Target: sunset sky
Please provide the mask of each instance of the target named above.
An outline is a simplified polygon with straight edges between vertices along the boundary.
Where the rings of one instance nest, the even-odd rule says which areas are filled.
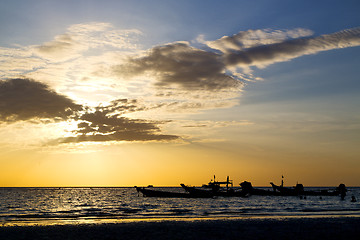
[[[2,0],[0,7],[0,187],[17,186],[132,186],[136,185],[177,186],[181,183],[197,185],[208,182],[214,174],[221,180],[229,175],[236,185],[245,180],[250,181],[256,186],[269,186],[270,180],[278,184],[284,174],[286,185],[294,185],[298,182],[308,186],[336,186],[340,183],[360,187],[360,1],[353,1],[236,1],[108,0],[102,1]]]

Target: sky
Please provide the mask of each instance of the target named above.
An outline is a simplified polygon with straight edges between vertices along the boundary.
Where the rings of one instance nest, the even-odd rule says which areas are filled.
[[[284,175],[285,185],[293,186],[298,182],[308,186],[336,186],[341,183],[351,186],[360,186],[360,18],[358,1],[266,1],[211,1],[113,0],[99,1],[5,0],[0,2],[0,187],[53,186],[177,186],[181,183],[196,185],[207,183],[215,174],[218,179],[231,178],[236,185],[246,180],[257,186],[270,186],[269,182],[279,183]]]

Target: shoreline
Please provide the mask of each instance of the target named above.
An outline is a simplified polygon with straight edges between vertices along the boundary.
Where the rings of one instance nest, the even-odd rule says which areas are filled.
[[[273,214],[275,215],[267,214],[244,214],[240,216],[199,216],[195,217],[183,216],[166,216],[144,217],[131,217],[127,218],[105,217],[91,217],[69,218],[54,218],[44,219],[46,218],[32,219],[16,220],[0,221],[0,229],[5,227],[30,227],[34,226],[39,227],[55,226],[88,225],[115,224],[147,222],[185,222],[208,221],[225,221],[248,220],[260,220],[299,219],[315,219],[322,218],[320,219],[333,218],[360,218],[360,211],[356,212],[346,213],[341,213],[337,212],[324,214],[322,213],[287,214]]]
[[[0,239],[69,239],[138,239],[293,239],[357,239],[360,234],[360,216],[319,216],[315,217],[303,216],[301,217],[261,217],[196,219],[191,221],[187,219],[180,219],[149,221],[140,221],[109,223],[89,224],[51,225],[19,226],[6,226],[0,227]]]

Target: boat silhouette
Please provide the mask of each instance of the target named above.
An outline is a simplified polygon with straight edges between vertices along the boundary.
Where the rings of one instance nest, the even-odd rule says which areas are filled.
[[[169,198],[209,198],[214,196],[212,195],[191,193],[185,192],[177,192],[163,191],[154,189],[150,189],[143,187],[139,187],[135,186],[136,189],[138,193],[142,193],[144,197],[150,197]]]
[[[214,180],[212,180],[207,184],[205,184],[200,188],[189,186],[182,184],[181,185],[185,190],[191,194],[196,195],[212,196],[233,197],[245,197],[246,193],[242,191],[235,191],[233,188],[233,181],[229,179],[228,175],[226,181],[216,181],[215,174],[214,176]],[[225,185],[224,189],[220,186]]]
[[[225,197],[246,197],[251,195],[270,196],[339,196],[344,199],[347,191],[345,185],[341,184],[333,190],[326,190],[322,189],[314,190],[305,190],[303,184],[297,184],[293,187],[284,187],[283,175],[282,179],[280,187],[271,182],[272,190],[254,188],[250,182],[244,180],[240,185],[242,190],[235,190],[233,187],[233,182],[228,175],[226,181],[216,181],[215,174],[213,179],[207,184],[203,184],[202,187],[196,187],[183,184],[179,184],[186,192],[176,192],[157,190],[151,184],[147,187],[135,187],[138,193],[142,193],[146,197],[176,198],[202,198]]]

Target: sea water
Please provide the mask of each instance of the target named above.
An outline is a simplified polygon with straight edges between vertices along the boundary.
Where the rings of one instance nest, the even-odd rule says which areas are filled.
[[[121,221],[157,219],[170,219],[179,218],[188,219],[228,217],[295,216],[345,216],[360,216],[360,187],[349,187],[346,198],[342,201],[339,196],[308,196],[304,197],[272,196],[229,197],[199,198],[158,198],[144,197],[133,188],[96,188],[85,187],[83,188],[0,188],[0,225],[50,224],[59,224],[68,223],[72,224],[110,221]],[[168,187],[162,188],[155,187],[156,190],[179,192],[184,192],[181,188]],[[352,196],[356,198],[357,202],[350,201]],[[312,188],[305,188],[306,191]]]

